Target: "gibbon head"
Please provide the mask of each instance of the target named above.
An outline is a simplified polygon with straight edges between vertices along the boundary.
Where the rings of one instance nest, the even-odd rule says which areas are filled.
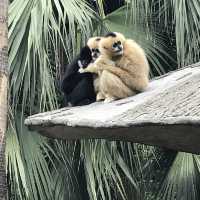
[[[115,32],[111,32],[107,34],[100,40],[99,45],[99,49],[102,54],[111,56],[112,57],[119,56],[123,54],[123,46],[126,39],[125,38],[123,34]]]
[[[94,62],[97,58],[98,58],[100,54],[99,47],[99,43],[101,39],[101,37],[92,37],[91,39],[90,37],[87,43],[87,44],[89,47],[92,53],[92,56]]]
[[[86,45],[86,46],[81,49],[78,62],[79,67],[80,67],[84,68],[88,66],[88,65],[92,60],[92,56],[90,48]]]

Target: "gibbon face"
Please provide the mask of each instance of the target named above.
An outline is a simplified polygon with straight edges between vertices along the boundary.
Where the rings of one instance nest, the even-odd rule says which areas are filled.
[[[87,44],[89,47],[92,53],[92,56],[94,62],[100,55],[99,47],[99,43],[101,39],[101,37],[93,37],[89,39],[87,43]]]
[[[100,52],[105,55],[108,55],[112,57],[119,56],[123,54],[123,48],[125,40],[126,40],[124,36],[120,33],[115,32],[111,32],[106,35],[100,40],[99,45]]]
[[[92,60],[92,56],[90,48],[86,45],[86,46],[81,49],[80,54],[78,61],[78,64],[80,68],[84,68],[87,67]]]

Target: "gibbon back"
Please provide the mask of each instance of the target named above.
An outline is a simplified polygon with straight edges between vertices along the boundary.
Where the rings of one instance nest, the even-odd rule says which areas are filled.
[[[82,67],[87,67],[87,66],[92,60],[92,54],[89,47],[85,45],[81,50],[79,55],[74,59],[72,63],[67,66],[63,80],[62,79],[61,89],[64,94],[64,98],[65,102],[64,101],[64,106],[72,106],[85,105],[91,103],[95,101],[95,94],[93,84],[93,75],[89,73],[84,74],[80,74],[78,71],[81,63]]]

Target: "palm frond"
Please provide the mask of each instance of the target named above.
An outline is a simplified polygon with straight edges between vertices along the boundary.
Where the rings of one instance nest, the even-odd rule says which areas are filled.
[[[21,115],[18,115],[18,119],[15,124],[11,123],[8,129],[7,136],[6,154],[7,166],[9,170],[9,176],[12,183],[11,193],[17,194],[16,199],[49,199],[52,197],[52,192],[53,190],[52,185],[53,181],[50,173],[49,166],[47,160],[52,160],[47,158],[51,158],[51,155],[47,152],[49,152],[46,146],[46,139],[42,138],[42,137],[35,133],[33,134],[28,131],[27,128],[22,125],[21,120]],[[46,152],[44,154],[43,148],[46,148]]]
[[[55,163],[55,166],[52,171],[54,183],[53,187],[54,189],[53,199],[57,199],[58,200],[62,199],[67,200],[78,200],[83,199],[81,195],[81,189],[83,183],[78,182],[78,169],[79,163],[80,161],[78,160],[80,153],[77,146],[76,142],[74,142],[56,141],[54,146],[53,148],[56,153],[57,158]]]
[[[165,37],[162,35],[153,31],[153,27],[152,30],[146,21],[146,20],[145,16],[140,16],[140,21],[138,22],[137,20],[133,22],[129,18],[131,10],[125,6],[121,8],[110,14],[106,16],[104,21],[106,26],[107,26],[108,30],[112,31],[121,32],[127,37],[136,40],[144,49],[150,62],[155,70],[156,70],[158,74],[162,74],[166,72],[165,68],[166,69],[168,65],[168,60],[173,60],[167,50],[167,46],[165,41]],[[165,64],[165,67],[162,65]]]
[[[61,49],[64,49],[64,55],[68,61],[75,55],[80,45],[85,42],[85,39],[90,36],[92,27],[93,12],[86,2],[81,0],[75,0],[63,1],[57,0],[53,1],[49,0],[44,1],[30,0],[26,1],[20,0],[15,0],[10,4],[9,11],[9,51],[10,83],[11,111],[14,117],[11,118],[9,132],[7,140],[7,163],[9,171],[9,176],[13,186],[10,193],[13,194],[13,199],[60,199],[63,193],[62,187],[58,196],[58,186],[53,183],[53,178],[57,179],[56,183],[60,186],[63,182],[67,183],[71,179],[70,172],[70,167],[71,163],[63,168],[60,158],[56,156],[56,150],[51,147],[47,140],[34,133],[29,132],[23,125],[23,117],[27,114],[38,112],[51,109],[58,107],[58,100],[56,92],[56,83],[55,78],[60,66],[60,55]],[[60,170],[55,170],[56,166],[54,162],[61,162]],[[67,179],[59,179],[62,171]],[[16,146],[17,151],[13,150],[12,146]],[[81,37],[77,37],[78,33]]]
[[[33,108],[36,104],[40,110],[54,109],[57,105],[55,83],[53,75],[60,64],[59,59],[59,54],[61,45],[65,50],[66,56],[75,55],[77,48],[77,41],[76,33],[79,32],[83,41],[90,35],[92,26],[93,11],[89,7],[84,1],[78,0],[61,1],[57,0],[53,2],[52,0],[42,1],[32,0],[26,1],[20,0],[16,0],[10,5],[9,12],[9,63],[11,76],[10,85],[11,89],[12,105],[15,109],[19,105],[23,108]],[[51,58],[56,61],[52,65]]]
[[[142,22],[141,25],[144,24],[142,25],[148,24],[149,20],[149,16],[150,18],[151,16],[152,1],[146,0],[126,0],[127,4],[127,8],[129,9],[129,14],[128,14],[130,22],[134,24],[137,24],[138,22]]]
[[[200,192],[199,187],[199,166],[200,160],[199,156],[193,155],[188,153],[184,153],[180,152],[181,153],[178,153],[171,167],[167,176],[164,181],[158,196],[157,199],[168,200],[182,199],[187,200],[198,200]]]
[[[128,166],[120,154],[117,148],[117,142],[109,142],[102,140],[100,141],[83,141],[82,144],[81,155],[83,156],[84,160],[88,190],[91,199],[96,199],[100,198],[105,199],[112,199],[117,196],[123,199],[127,199],[124,182],[124,176],[129,180],[129,184],[131,184],[133,189],[136,194],[138,189],[137,182],[134,176],[131,172]]]
[[[160,10],[162,10],[162,14],[164,14],[165,18],[165,25],[174,27],[175,31],[176,40],[177,56],[179,67],[197,62],[199,61],[200,57],[200,31],[199,33],[200,27],[200,2],[197,0],[190,1],[180,0],[169,0],[171,1],[163,0],[159,0],[161,6]]]

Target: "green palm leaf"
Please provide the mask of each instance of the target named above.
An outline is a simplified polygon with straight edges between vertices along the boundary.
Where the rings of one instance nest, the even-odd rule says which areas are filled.
[[[164,181],[161,189],[159,194],[157,198],[158,200],[162,199],[163,200],[173,200],[177,199],[184,200],[198,200],[199,198],[199,191],[200,193],[199,186],[199,166],[200,160],[199,156],[181,152],[179,153],[178,153],[171,167],[167,176]]]
[[[51,157],[47,150],[45,154],[42,150],[44,148],[48,149],[45,145],[47,140],[43,138],[36,134],[32,134],[23,126],[21,122],[20,115],[18,115],[18,119],[14,125],[14,127],[10,124],[7,135],[6,156],[7,164],[8,170],[9,168],[10,181],[12,181],[12,186],[11,193],[16,193],[18,197],[15,199],[36,199],[34,200],[41,199],[50,199],[52,195],[52,185],[53,181],[50,173],[48,164],[46,159]]]
[[[40,110],[52,109],[58,106],[57,105],[56,92],[54,78],[55,71],[60,64],[59,57],[60,47],[64,47],[66,55],[75,55],[77,48],[77,44],[76,33],[79,32],[83,41],[90,35],[92,24],[93,12],[84,1],[78,0],[60,1],[58,0],[54,1],[48,0],[44,1],[30,0],[28,1],[16,0],[10,5],[9,14],[9,63],[11,76],[10,85],[11,96],[13,100],[12,105],[15,109],[20,104],[24,110],[24,108],[33,108],[36,104]],[[52,64],[52,58],[55,62]]]
[[[165,73],[165,69],[167,65],[168,66],[167,62],[170,58],[172,60],[171,56],[170,55],[167,51],[167,49],[164,38],[161,34],[156,33],[153,28],[150,28],[150,27],[146,21],[146,16],[140,16],[140,21],[135,20],[131,20],[131,14],[133,12],[129,7],[125,6],[121,8],[106,16],[104,20],[105,25],[110,31],[114,31],[123,33],[126,37],[131,38],[137,41],[144,49],[150,62],[159,74],[161,74]],[[163,67],[163,63],[165,63],[165,68]]]
[[[58,105],[55,77],[59,70],[59,66],[61,65],[60,56],[61,49],[63,49],[66,59],[69,60],[75,55],[79,46],[90,34],[92,27],[93,12],[84,1],[78,0],[61,1],[57,0],[53,1],[49,0],[43,1],[29,0],[25,1],[21,0],[15,0],[10,4],[9,11],[9,55],[10,77],[10,87],[11,107],[14,114],[11,120],[9,131],[7,142],[7,162],[10,178],[13,186],[10,194],[14,194],[13,199],[60,199],[65,194],[63,189],[60,190],[61,196],[57,195],[59,190],[57,186],[63,184],[63,179],[59,179],[62,171],[68,179],[65,180],[66,185],[69,180],[71,169],[71,163],[63,168],[63,165],[60,159],[55,153],[58,149],[52,149],[47,140],[34,133],[29,132],[23,125],[23,115],[56,108]],[[61,162],[61,167],[56,170],[54,162]],[[17,146],[17,151],[13,151],[13,146]],[[55,178],[57,184],[53,184],[53,178]],[[78,33],[82,39],[77,38]]]
[[[165,22],[166,26],[172,26],[175,30],[176,41],[177,55],[178,62],[180,67],[186,65],[191,64],[195,62],[198,62],[200,58],[200,31],[199,33],[200,27],[200,4],[199,0],[186,1],[184,0],[159,0],[161,6],[160,10],[163,11],[159,14],[165,16]]]
[[[118,150],[116,142],[107,142],[103,140],[100,141],[83,141],[82,146],[81,155],[83,155],[84,159],[86,175],[87,182],[89,194],[91,199],[96,199],[101,198],[106,200],[109,199],[113,199],[113,190],[116,195],[123,199],[127,199],[125,188],[124,175],[132,186],[136,194],[138,189],[137,182],[134,176],[131,172],[128,166],[124,161]]]

